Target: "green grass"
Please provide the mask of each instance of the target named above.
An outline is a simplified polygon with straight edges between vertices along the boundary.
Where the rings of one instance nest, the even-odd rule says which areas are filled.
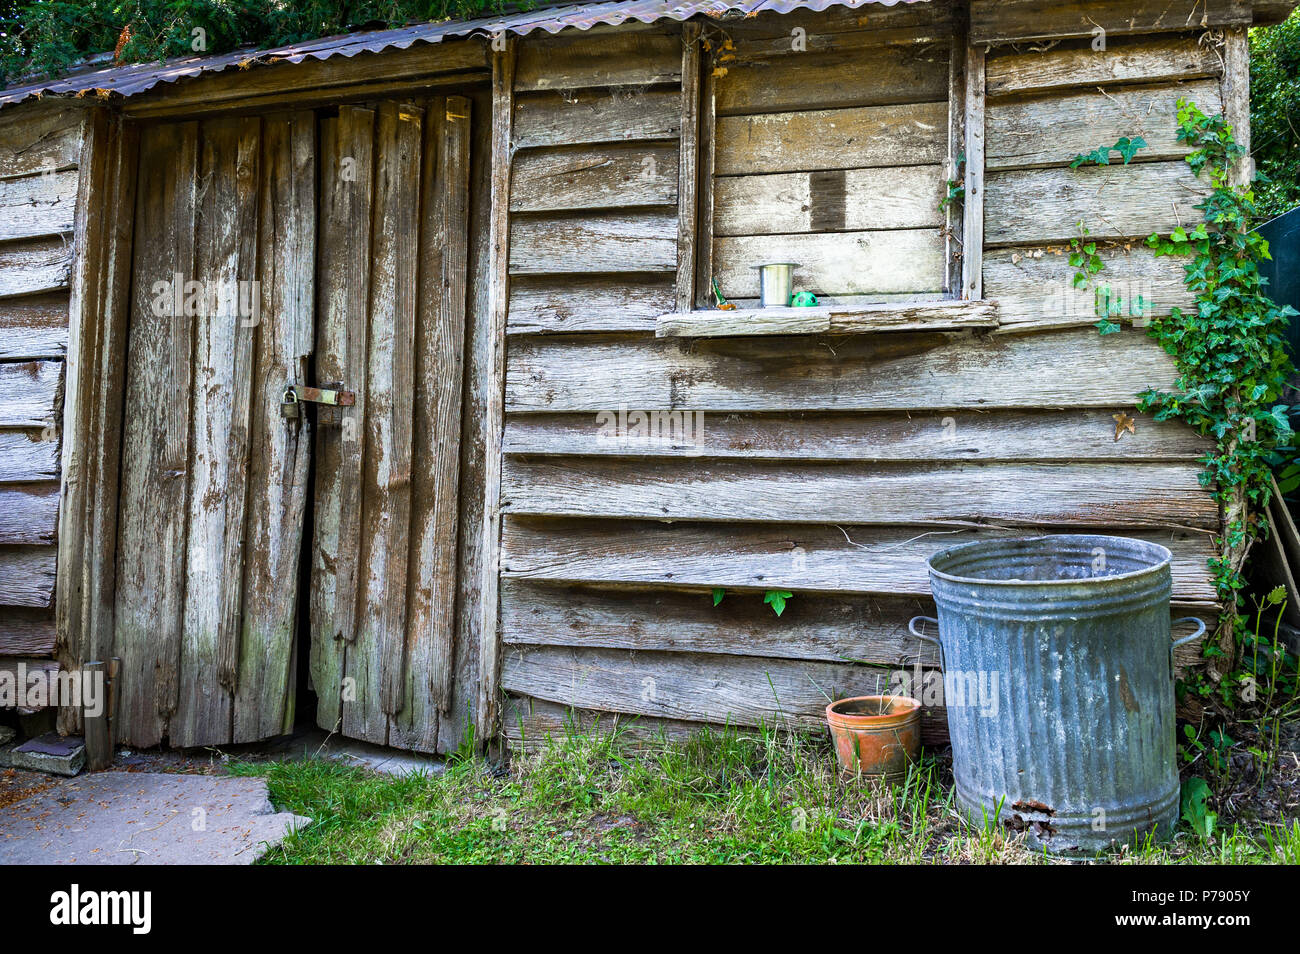
[[[515,757],[507,770],[467,757],[451,762],[444,774],[393,778],[323,760],[233,763],[232,772],[266,776],[274,804],[315,820],[270,852],[265,864],[590,863],[1061,863],[1031,850],[999,825],[969,826],[958,820],[943,765],[927,757],[906,784],[890,787],[837,780],[828,742],[814,737],[756,730],[701,734],[687,742],[635,747],[623,739],[591,735],[553,740],[537,754]],[[1300,821],[1287,827],[1230,828],[1206,845],[1185,829],[1169,844],[1125,851],[1107,859],[1119,863],[1300,863]]]

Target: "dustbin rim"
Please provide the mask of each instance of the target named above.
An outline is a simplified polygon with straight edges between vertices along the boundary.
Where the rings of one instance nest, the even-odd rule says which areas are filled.
[[[1116,582],[1135,579],[1161,571],[1172,563],[1172,552],[1166,547],[1146,540],[1108,535],[1078,534],[1041,534],[1027,537],[1000,537],[956,545],[937,552],[925,562],[930,576],[952,583],[977,586],[1065,588],[1096,581]],[[936,569],[935,564],[967,551],[1010,544],[1030,544],[1055,540],[1094,541],[1097,546],[1106,542],[1140,546],[1152,550],[1160,559],[1151,565],[1127,572],[1081,579],[1030,580],[1000,580],[957,575]]]

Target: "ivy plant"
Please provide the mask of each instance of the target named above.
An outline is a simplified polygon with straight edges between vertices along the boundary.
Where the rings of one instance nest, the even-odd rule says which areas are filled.
[[[1112,152],[1118,152],[1123,165],[1129,164],[1140,149],[1148,146],[1143,137],[1122,137],[1114,144],[1110,146],[1102,146],[1086,154],[1078,153],[1070,163],[1070,168],[1075,169],[1087,165],[1110,165]]]
[[[1225,525],[1219,555],[1211,561],[1223,610],[1219,633],[1232,633],[1239,648],[1245,636],[1245,619],[1238,611],[1242,563],[1251,543],[1269,531],[1263,514],[1269,501],[1271,465],[1290,447],[1293,436],[1282,394],[1293,367],[1285,348],[1285,328],[1295,309],[1277,306],[1267,295],[1257,262],[1269,258],[1268,242],[1251,230],[1257,215],[1251,186],[1231,183],[1232,166],[1245,155],[1223,116],[1208,116],[1193,103],[1178,100],[1178,139],[1194,147],[1186,159],[1193,172],[1208,179],[1212,191],[1198,206],[1204,220],[1191,228],[1178,227],[1169,235],[1152,234],[1146,242],[1156,255],[1186,257],[1185,284],[1196,295],[1196,308],[1186,311],[1174,307],[1167,318],[1154,318],[1148,331],[1174,359],[1178,377],[1172,390],[1149,390],[1140,395],[1138,407],[1160,420],[1180,420],[1214,441],[1214,450],[1203,459],[1202,485],[1213,490],[1224,509]],[[1236,684],[1243,678],[1233,659],[1219,689],[1223,701],[1231,705]],[[1206,656],[1222,655],[1225,650],[1210,644]],[[1202,685],[1198,690],[1207,695],[1213,688]]]

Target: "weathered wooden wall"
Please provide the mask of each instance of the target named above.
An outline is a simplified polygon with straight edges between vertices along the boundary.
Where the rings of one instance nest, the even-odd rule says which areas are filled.
[[[57,641],[53,613],[60,469],[59,458],[65,356],[68,344],[70,274],[85,110],[76,105],[39,102],[6,110],[0,117],[0,656],[49,657]]]
[[[953,3],[941,1],[894,9],[880,7],[791,16],[766,14],[704,34],[713,54],[706,78],[706,112],[717,119],[712,144],[712,271],[726,297],[744,302],[758,298],[758,281],[753,262],[797,261],[796,287],[815,290],[823,301],[838,302],[932,294],[945,289],[944,215],[939,203],[946,192],[951,51],[954,44]]]
[[[598,189],[561,188],[533,212],[534,170],[554,168],[561,138],[517,137],[504,471],[501,609],[505,735],[534,744],[573,715],[583,724],[635,723],[634,733],[680,733],[704,723],[819,725],[828,699],[884,688],[889,669],[937,661],[906,632],[908,617],[931,611],[924,560],[940,548],[994,534],[1075,531],[1135,534],[1174,550],[1175,603],[1205,610],[1215,597],[1206,563],[1220,514],[1198,479],[1204,443],[1181,427],[1135,414],[1135,394],[1174,381],[1172,361],[1138,328],[1103,337],[1096,332],[1093,299],[1075,292],[1063,250],[1082,218],[1101,240],[1116,293],[1134,288],[1163,312],[1186,301],[1179,263],[1158,262],[1137,245],[1146,234],[1195,221],[1203,186],[1190,176],[1173,133],[1173,103],[1180,94],[1219,110],[1222,60],[1211,36],[1156,25],[1150,36],[1118,26],[1105,52],[1093,52],[1086,30],[1041,52],[996,45],[987,56],[984,297],[999,303],[1006,326],[994,334],[963,332],[713,339],[653,338],[653,315],[670,302],[672,184],[612,173],[672,156],[675,46],[643,39],[635,73],[612,79],[593,39],[523,41],[520,57],[577,63],[586,48],[593,65],[569,78],[566,94],[539,94],[522,84],[516,121],[542,115],[544,129],[591,129],[575,117],[602,116],[605,143],[586,145],[576,166],[603,178]],[[716,81],[717,210],[721,231],[754,231],[782,210],[727,201],[748,170],[725,164],[757,135],[748,113],[771,109],[783,123],[807,109],[880,110],[893,107],[838,99],[882,94],[948,129],[945,96],[928,70],[884,69],[885,84],[844,83],[823,58],[791,56],[750,84],[742,54],[760,41],[786,45],[793,25],[836,64],[848,11],[787,17],[779,31],[745,20],[722,48],[740,61]],[[937,168],[945,153],[905,122],[898,133],[887,190],[925,208],[905,171]],[[1131,167],[1068,171],[1069,160],[1121,135],[1143,135],[1150,144]],[[815,125],[839,169],[874,167],[880,142]],[[776,198],[811,221],[821,199],[811,169]],[[653,413],[686,411],[699,429],[664,441],[643,436]],[[753,108],[725,92],[728,80],[767,98],[795,90],[794,98]],[[859,36],[844,63],[875,62],[882,48]],[[780,619],[761,600],[769,588],[795,593]],[[780,140],[762,140],[755,161],[780,162]],[[1115,440],[1115,413],[1134,415],[1137,432]],[[938,220],[923,219],[898,234],[937,234]],[[927,738],[943,736],[942,712],[929,711]],[[972,28],[995,32],[1000,22],[978,11]],[[847,216],[873,173],[845,193]],[[613,81],[642,83],[637,95],[603,86]],[[575,236],[570,246],[538,236]],[[843,229],[817,240],[843,241]]]

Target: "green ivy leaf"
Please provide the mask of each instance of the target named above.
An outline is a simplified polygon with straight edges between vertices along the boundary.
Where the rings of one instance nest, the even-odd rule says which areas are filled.
[[[1208,841],[1212,835],[1217,815],[1209,810],[1208,803],[1210,789],[1206,780],[1193,776],[1183,784],[1181,795],[1181,817],[1203,841]]]
[[[765,593],[764,603],[770,605],[778,617],[782,615],[787,600],[793,597],[793,593],[788,591],[774,590],[770,590]]]
[[[714,607],[718,606],[722,601],[725,595],[725,588],[717,587],[712,589],[712,598]]]

